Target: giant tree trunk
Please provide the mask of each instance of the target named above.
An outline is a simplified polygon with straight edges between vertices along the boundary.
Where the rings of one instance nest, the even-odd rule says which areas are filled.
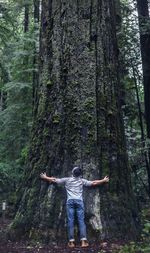
[[[118,74],[117,44],[115,33],[115,18],[114,1],[106,0],[68,1],[42,0],[42,8],[40,46],[40,86],[38,110],[34,124],[29,161],[30,165],[25,174],[23,186],[23,193],[21,202],[11,229],[21,233],[28,232],[29,237],[42,238],[49,240],[66,237],[64,227],[66,227],[65,210],[65,192],[60,188],[40,181],[39,176],[40,172],[45,171],[49,174],[57,177],[70,176],[73,165],[80,165],[83,169],[85,177],[91,180],[109,174],[111,179],[109,186],[88,190],[85,193],[86,220],[90,237],[95,236],[99,238],[134,238],[137,234],[137,210],[132,192],[127,159],[123,123],[119,98],[120,90]]]

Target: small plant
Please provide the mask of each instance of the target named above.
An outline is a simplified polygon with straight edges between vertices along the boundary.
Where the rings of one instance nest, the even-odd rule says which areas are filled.
[[[137,251],[137,247],[135,243],[136,242],[132,242],[128,245],[123,246],[123,248],[117,253],[135,253],[139,251]]]
[[[150,223],[149,219],[150,215],[150,209],[144,209],[142,213],[143,227],[143,229],[141,235],[141,240],[138,242],[131,242],[128,244],[122,247],[122,249],[118,252],[112,252],[115,253],[146,253],[150,253],[150,243],[149,245],[150,239]]]

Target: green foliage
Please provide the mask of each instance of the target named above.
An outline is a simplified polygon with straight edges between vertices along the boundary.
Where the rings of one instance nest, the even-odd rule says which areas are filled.
[[[6,182],[9,183],[9,176],[12,170],[11,166],[8,164],[4,163],[0,163],[0,184],[2,188],[4,188],[6,184]]]
[[[15,184],[19,183],[18,182],[19,179],[20,181],[22,174],[20,172],[20,166],[19,168],[16,164],[12,163],[12,164],[3,163],[1,161],[0,166],[0,179],[1,187],[4,192],[5,195],[5,193],[10,191],[10,189],[14,189],[15,188]]]
[[[33,30],[33,25],[31,21],[30,28],[28,33],[24,33],[22,25],[24,17],[23,15],[24,11],[23,9],[25,2],[15,1],[8,1],[8,4],[2,5],[5,7],[2,14],[3,20],[0,20],[0,24],[4,23],[8,24],[11,31],[16,31],[10,37],[9,33],[6,33],[8,40],[6,40],[1,52],[1,61],[2,69],[0,74],[1,78],[0,85],[0,92],[2,96],[2,100],[1,105],[2,109],[0,112],[0,158],[7,163],[17,160],[21,155],[21,151],[26,145],[29,139],[31,126],[32,126],[32,89],[33,71],[36,71],[35,67],[33,64],[35,38]],[[10,16],[10,22],[7,22]],[[3,98],[5,93],[5,100]],[[1,25],[0,28],[1,31]]]
[[[150,239],[150,208],[146,208],[144,210],[143,208],[142,214],[142,218],[143,226],[142,235],[141,233],[142,241],[146,244],[144,245],[149,245]],[[149,247],[149,252],[150,250],[150,245]]]
[[[120,253],[136,253],[137,252],[137,248],[134,242],[130,243],[129,245],[125,245],[119,252]]]
[[[29,28],[28,32],[24,33],[24,7],[27,1],[13,0],[1,1],[0,6],[0,44],[1,48],[0,53],[0,98],[1,96],[0,105],[0,158],[1,162],[0,167],[0,171],[2,187],[2,198],[14,198],[13,194],[14,194],[19,184],[23,174],[27,160],[29,146],[28,146],[32,124],[32,115],[33,107],[32,94],[33,72],[37,71],[34,61],[35,49],[35,44],[37,43],[38,33],[37,34],[38,27],[35,32],[32,16],[29,20]],[[32,12],[32,5],[31,1],[28,1],[30,10],[29,10],[30,16]]]
[[[147,242],[139,242],[141,243],[136,242],[132,242],[128,244],[124,246],[123,246],[121,250],[116,252],[116,251],[112,253],[140,253],[138,252],[143,253],[141,252],[145,253],[149,253],[150,251],[150,249],[149,242],[145,243]]]
[[[125,130],[127,142],[127,148],[129,159],[130,166],[132,174],[132,181],[134,190],[137,196],[137,199],[141,201],[145,199],[145,192],[148,187],[147,173],[146,162],[146,155],[148,158],[148,146],[146,138],[146,128],[144,114],[144,95],[142,79],[142,75],[141,56],[140,52],[139,29],[138,19],[135,1],[131,0],[121,0],[122,25],[120,30],[118,33],[118,37],[120,52],[120,72],[121,76],[122,96],[121,100],[124,119]],[[142,196],[144,196],[142,200]]]
[[[113,253],[140,253],[144,252],[145,253],[149,253],[150,251],[150,244],[149,246],[150,238],[150,209],[148,208],[144,208],[142,212],[142,217],[143,227],[140,240],[136,242],[130,242],[130,243],[123,246],[120,251],[114,252]]]

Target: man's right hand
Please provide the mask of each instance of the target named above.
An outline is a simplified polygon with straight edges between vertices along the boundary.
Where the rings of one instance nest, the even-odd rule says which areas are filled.
[[[103,182],[107,182],[105,183],[109,182],[109,177],[107,176],[105,176],[103,180],[105,181]]]
[[[92,181],[92,186],[95,186],[100,185],[104,183],[108,183],[109,182],[109,178],[110,177],[106,176],[104,178],[100,180],[96,180]]]

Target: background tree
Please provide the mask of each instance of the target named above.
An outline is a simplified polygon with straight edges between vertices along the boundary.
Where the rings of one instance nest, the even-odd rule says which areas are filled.
[[[25,161],[27,156],[29,139],[32,122],[32,84],[34,64],[33,65],[35,36],[33,24],[28,22],[28,30],[24,33],[24,21],[25,17],[24,12],[24,2],[20,1],[8,1],[7,4],[4,0],[1,4],[0,32],[2,33],[0,44],[1,42],[1,57],[0,88],[1,100],[0,123],[0,155],[1,163],[0,165],[1,169],[2,185],[6,185],[10,181],[9,187],[5,187],[1,199],[7,199],[8,205],[14,206],[16,195],[15,191],[17,188],[25,167]],[[30,3],[29,8],[29,16],[31,16],[32,7]]]
[[[118,32],[118,36],[120,53],[119,55],[120,67],[122,102],[122,106],[124,118],[125,128],[127,143],[127,147],[129,159],[129,163],[132,171],[133,185],[138,201],[140,205],[145,202],[149,193],[148,175],[149,167],[148,149],[147,140],[146,127],[144,113],[144,92],[143,88],[141,58],[140,50],[139,29],[137,11],[137,6],[134,1],[130,0],[131,1],[122,1],[121,7],[122,21],[121,29]]]
[[[144,91],[145,105],[145,117],[147,129],[147,134],[148,140],[150,137],[150,103],[149,99],[150,95],[150,84],[149,86],[150,80],[150,24],[149,11],[148,2],[147,0],[141,1],[142,0],[137,0],[137,7],[139,18],[140,41],[141,51],[142,60],[143,76]],[[149,169],[147,171],[148,175],[149,189],[149,194],[150,192],[150,166]],[[149,154],[149,158],[150,160],[150,156]]]
[[[38,102],[37,101],[38,97],[37,92],[38,94],[39,79],[39,75],[37,69],[38,71],[39,57],[39,30],[40,12],[40,1],[38,0],[34,0],[34,32],[35,36],[34,51],[33,66],[34,64],[33,77],[33,90],[32,94],[33,100],[33,110],[35,110],[35,114],[36,114],[36,110]]]

